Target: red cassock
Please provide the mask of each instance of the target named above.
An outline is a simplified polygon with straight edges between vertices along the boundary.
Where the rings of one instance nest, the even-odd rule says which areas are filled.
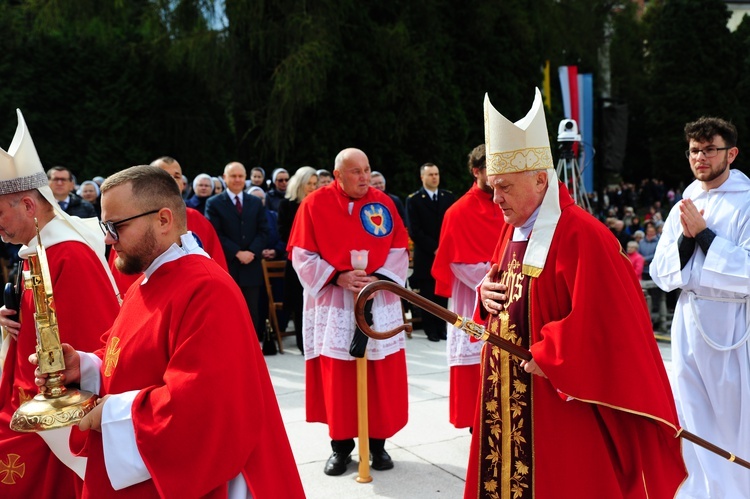
[[[551,244],[544,269],[538,278],[530,278],[529,296],[530,351],[547,378],[532,375],[533,493],[537,499],[579,497],[672,498],[686,476],[679,438],[675,438],[679,425],[672,393],[662,359],[655,340],[644,298],[629,261],[606,227],[574,204],[566,189],[560,185],[561,216]],[[478,467],[487,465],[489,457],[481,454],[475,425],[467,474],[465,498],[492,497],[481,491]],[[500,261],[513,232],[513,227],[507,226],[492,261]],[[488,343],[483,349],[483,361],[492,348]],[[481,404],[497,404],[492,400],[484,399]]]
[[[220,241],[212,224],[198,211],[190,207],[186,207],[187,223],[187,229],[197,235],[201,242],[203,248],[224,270],[228,271],[225,256]],[[121,295],[124,298],[128,289],[140,276],[140,274],[127,275],[120,272],[116,267],[114,262],[117,256],[116,250],[113,247],[110,252],[108,262],[112,273],[114,277]]]
[[[492,192],[485,192],[474,183],[467,193],[452,205],[446,212],[441,229],[439,244],[432,269],[432,274],[436,281],[435,290],[436,294],[453,299],[450,304],[452,311],[463,316],[471,316],[472,310],[459,310],[456,305],[458,297],[452,296],[452,291],[457,287],[465,293],[475,293],[473,288],[457,286],[456,277],[450,267],[451,263],[460,264],[472,264],[489,262],[502,230],[505,225],[500,207],[493,202]],[[470,427],[473,423],[479,386],[479,365],[477,361],[477,353],[480,345],[472,346],[468,337],[464,338],[465,333],[448,325],[448,341],[450,372],[449,405],[449,421],[458,428]],[[450,363],[454,355],[457,362]],[[470,301],[464,300],[468,306]]]
[[[403,268],[388,268],[387,260],[392,249],[403,250],[407,247],[407,232],[391,198],[372,187],[363,198],[351,199],[345,194],[337,181],[324,188],[317,190],[303,201],[295,218],[287,250],[291,256],[295,247],[317,254],[335,270],[342,272],[352,270],[350,250],[369,250],[366,273],[371,274],[382,268],[405,278],[408,262],[404,252]],[[298,271],[306,293],[305,321],[306,351],[306,416],[308,422],[320,422],[328,425],[330,438],[337,440],[349,439],[357,436],[356,362],[347,353],[354,331],[354,314],[352,308],[344,306],[343,293],[351,293],[327,282],[315,297],[308,290],[315,285],[307,271]],[[368,415],[370,437],[382,439],[389,438],[406,425],[408,418],[408,401],[405,352],[402,348],[375,360],[368,360]],[[307,348],[313,339],[325,337],[321,342],[324,349],[337,342],[339,350],[348,349],[337,358]],[[397,306],[399,323],[403,323],[398,296],[391,295],[387,298],[390,306]],[[323,310],[330,310],[330,320],[314,316]],[[383,311],[375,304],[372,311],[376,322]],[[330,340],[337,333],[339,342]]]
[[[101,432],[73,430],[70,448],[89,457],[84,483],[84,497],[100,498],[113,497],[227,497],[227,482],[243,473],[253,498],[302,498],[304,494],[268,372],[243,297],[231,277],[213,261],[201,255],[188,255],[160,266],[144,285],[142,275],[127,295],[118,318],[107,335],[105,348],[96,353],[104,359],[101,369],[102,395],[139,391],[132,405],[132,419],[138,451],[152,478],[118,491],[113,490],[106,472]]]
[[[35,351],[36,343],[33,296],[30,290],[23,293],[20,315],[21,329],[17,341],[11,341],[3,369],[0,387],[0,498],[67,498],[76,496],[75,487],[80,487],[80,479],[54,456],[40,436],[33,433],[16,433],[9,428],[12,415],[21,404],[39,393],[34,381],[34,367],[27,359]],[[76,349],[93,351],[101,347],[103,334],[112,324],[119,310],[117,298],[100,260],[90,247],[81,242],[68,241],[46,247],[61,341],[70,344]]]

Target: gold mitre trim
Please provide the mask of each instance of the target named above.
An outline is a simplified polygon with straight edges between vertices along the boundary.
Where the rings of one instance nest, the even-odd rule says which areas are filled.
[[[486,147],[487,169],[487,175],[541,170],[553,168],[553,163],[541,93],[537,87],[535,91],[535,98],[531,108],[525,117],[514,123],[509,120],[499,113],[492,105],[487,94],[485,93],[484,108],[485,141]]]
[[[17,109],[18,123],[17,129],[8,151],[0,150],[0,195],[26,191],[39,188],[48,185],[48,180],[27,127],[21,111]]]

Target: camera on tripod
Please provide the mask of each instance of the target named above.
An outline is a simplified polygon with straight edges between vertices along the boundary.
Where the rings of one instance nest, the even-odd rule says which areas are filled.
[[[569,160],[573,158],[573,143],[581,143],[581,138],[576,121],[572,119],[563,119],[558,126],[558,144],[563,158]]]

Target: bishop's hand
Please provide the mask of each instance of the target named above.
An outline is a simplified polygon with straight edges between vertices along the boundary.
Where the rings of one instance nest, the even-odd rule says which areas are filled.
[[[490,314],[497,314],[505,308],[507,285],[495,281],[499,272],[499,268],[497,264],[493,264],[491,268],[480,285],[480,297],[482,305]]]

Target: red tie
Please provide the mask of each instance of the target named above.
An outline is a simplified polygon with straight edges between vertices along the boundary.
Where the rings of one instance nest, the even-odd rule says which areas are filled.
[[[235,204],[238,214],[241,214],[242,212],[242,204],[239,198],[239,196],[236,196],[235,199]]]

